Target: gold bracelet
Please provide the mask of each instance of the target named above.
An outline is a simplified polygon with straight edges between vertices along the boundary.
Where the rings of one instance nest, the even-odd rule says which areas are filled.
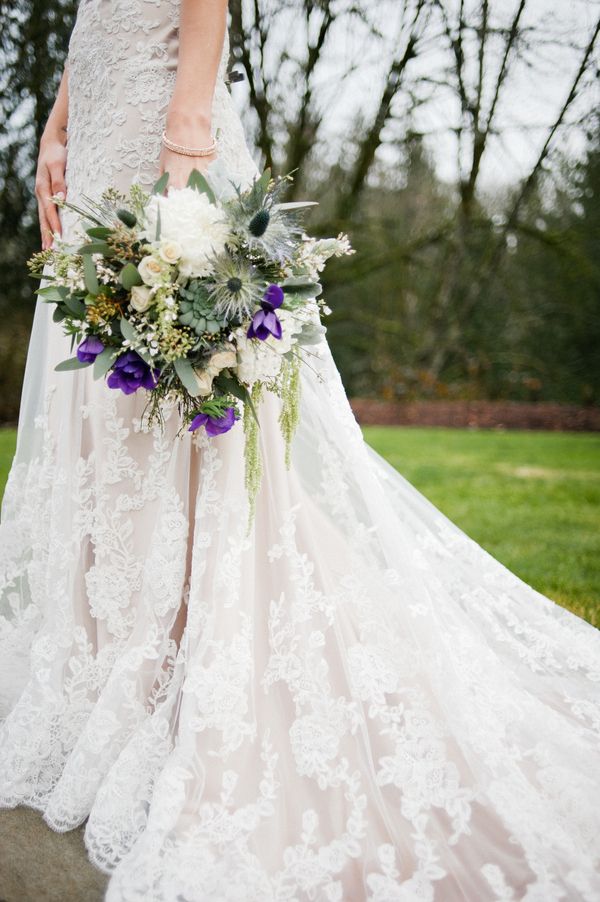
[[[172,141],[167,137],[166,132],[163,132],[162,137],[162,141],[165,147],[175,153],[187,156],[198,157],[204,157],[212,155],[217,150],[217,143],[214,136],[211,145],[201,148],[192,148],[180,145]]]

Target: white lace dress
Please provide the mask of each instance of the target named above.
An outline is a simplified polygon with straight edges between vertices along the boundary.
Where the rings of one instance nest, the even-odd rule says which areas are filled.
[[[91,860],[109,874],[108,902],[304,902],[414,902],[599,900],[600,639],[596,630],[527,587],[454,527],[364,443],[325,342],[316,369],[303,371],[301,422],[286,471],[274,397],[263,402],[261,440],[266,469],[253,530],[247,537],[241,428],[212,440],[201,434],[176,440],[174,416],[163,433],[140,430],[141,396],[126,397],[92,380],[89,370],[57,375],[53,365],[68,355],[68,342],[40,303],[32,332],[17,449],[2,510],[0,553],[0,676],[5,719],[0,731],[0,805],[33,805],[55,830],[66,831],[87,820],[85,836]],[[149,185],[156,175],[160,135],[177,59],[178,0],[82,0],[70,49],[69,198],[137,180]],[[226,47],[213,105],[222,158],[241,182],[256,173],[225,83]]]

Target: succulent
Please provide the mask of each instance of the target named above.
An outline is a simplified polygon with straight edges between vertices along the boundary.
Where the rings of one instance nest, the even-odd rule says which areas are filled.
[[[180,309],[179,322],[195,331],[199,335],[217,332],[227,325],[227,319],[215,312],[214,303],[209,297],[204,285],[198,280],[193,280],[184,288],[180,289]]]

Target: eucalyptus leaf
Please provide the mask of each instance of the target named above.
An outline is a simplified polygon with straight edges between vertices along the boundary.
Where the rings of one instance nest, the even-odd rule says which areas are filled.
[[[174,367],[178,377],[186,389],[192,397],[197,397],[201,392],[194,374],[193,366],[187,358],[181,358],[174,361]]]
[[[92,295],[97,296],[100,290],[94,263],[90,255],[84,255],[82,258],[83,262],[84,276],[84,280],[87,291]]]
[[[134,345],[138,343],[141,338],[131,323],[123,316],[120,320],[121,333],[124,339],[128,340],[132,344]]]
[[[61,322],[65,319],[67,315],[61,307],[56,307],[52,314],[53,321],[57,323]]]
[[[63,286],[48,286],[43,288],[38,289],[35,293],[47,302],[61,302],[69,295],[69,289]]]
[[[109,371],[117,356],[118,352],[113,348],[108,347],[104,349],[96,358],[93,365],[93,376],[95,380],[101,379]]]
[[[322,324],[314,322],[309,323],[304,323],[297,339],[300,344],[304,346],[307,346],[320,344],[326,332],[326,328]]]
[[[55,366],[55,371],[60,372],[71,371],[85,368],[91,365],[89,362],[81,362],[76,356],[63,361]]]
[[[141,285],[143,281],[136,266],[133,263],[129,262],[122,268],[120,275],[120,281],[124,288],[129,291],[135,286]]]
[[[83,319],[85,316],[86,310],[86,306],[82,300],[73,296],[67,296],[64,300],[64,307],[66,307],[69,313],[78,318]]]
[[[290,284],[290,279],[280,284],[286,295],[291,295],[298,298],[305,299],[310,299],[318,297],[322,291],[322,285],[319,283],[306,282],[306,281],[295,284]]]
[[[100,254],[103,256],[108,257],[114,255],[114,251],[106,242],[100,241],[96,241],[87,243],[81,246],[77,251],[78,254],[83,256],[85,255]]]

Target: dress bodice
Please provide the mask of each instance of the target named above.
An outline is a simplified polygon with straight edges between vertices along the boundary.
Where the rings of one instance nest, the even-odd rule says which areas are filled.
[[[82,0],[69,46],[69,107],[67,183],[71,200],[85,194],[97,195],[109,185],[125,190],[133,180],[149,187],[157,176],[162,130],[176,75],[179,40],[179,0]],[[250,180],[257,170],[247,149],[243,132],[225,81],[230,44],[226,34],[214,97],[213,112],[213,130],[220,130],[219,155],[239,179]]]

